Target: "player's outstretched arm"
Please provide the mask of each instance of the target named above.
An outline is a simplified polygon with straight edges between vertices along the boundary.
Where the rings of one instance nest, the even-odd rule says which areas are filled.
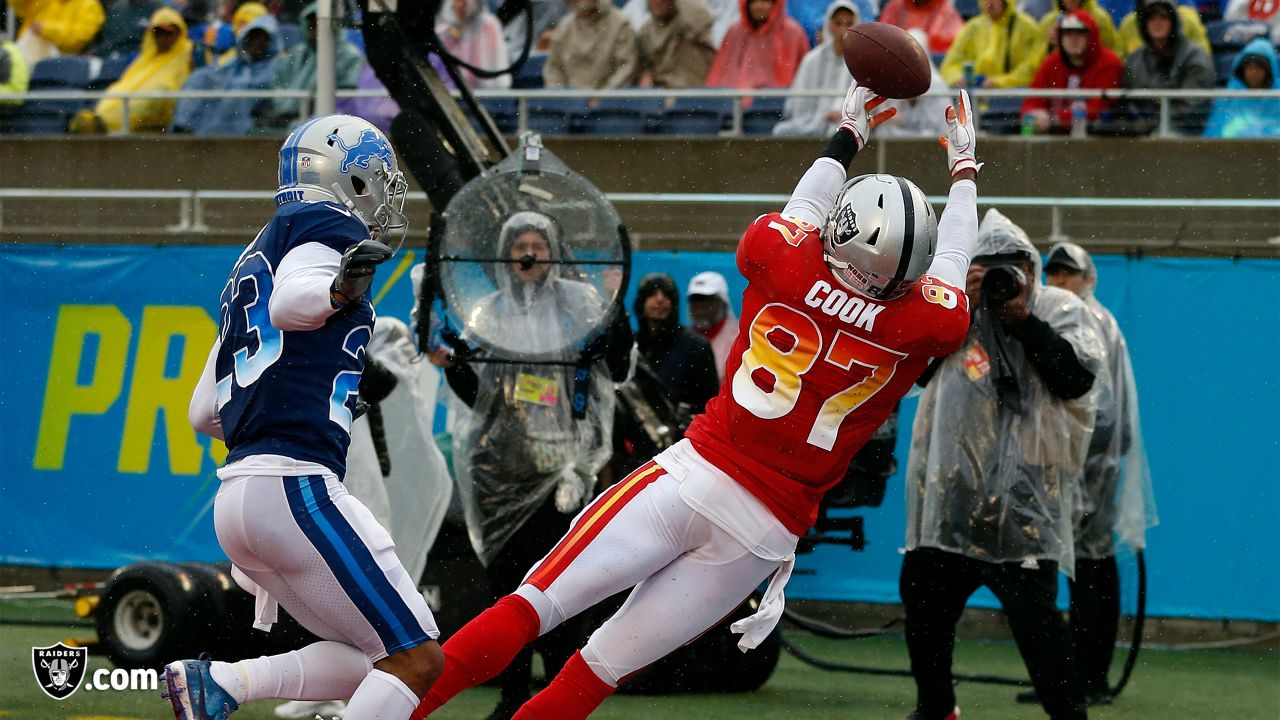
[[[217,409],[216,386],[216,359],[220,349],[220,340],[215,340],[195,389],[189,405],[188,414],[189,422],[197,432],[208,435],[220,440],[224,438]]]
[[[850,88],[843,103],[841,124],[823,152],[801,179],[782,213],[793,216],[820,227],[825,223],[826,217],[846,179],[847,171],[855,156],[868,142],[873,129],[896,114],[896,109],[892,108],[872,115],[872,111],[884,102],[885,98],[875,95],[867,88],[859,86],[855,79]]]
[[[953,178],[947,205],[938,223],[938,244],[933,261],[928,272],[957,287],[964,288],[978,226],[976,176],[982,165],[976,161],[975,150],[976,134],[971,102],[966,91],[961,89],[957,105],[946,108],[947,137],[939,137],[939,142],[947,151],[948,168]]]

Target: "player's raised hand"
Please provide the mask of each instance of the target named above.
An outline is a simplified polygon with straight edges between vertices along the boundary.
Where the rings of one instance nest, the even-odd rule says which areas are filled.
[[[949,106],[946,111],[947,137],[939,137],[939,144],[946,148],[948,155],[948,168],[954,179],[961,171],[970,170],[977,172],[983,165],[976,161],[975,152],[976,133],[972,105],[967,91],[962,89],[956,106]]]
[[[886,98],[876,95],[868,88],[859,86],[856,79],[852,84],[843,103],[841,128],[849,131],[855,139],[858,151],[862,149],[868,142],[873,129],[896,114],[896,108],[890,108],[874,115],[870,112],[885,102]]]
[[[335,307],[345,305],[363,296],[371,284],[375,267],[394,255],[393,249],[378,241],[370,239],[349,246],[342,256],[340,267],[331,287],[331,300]]]

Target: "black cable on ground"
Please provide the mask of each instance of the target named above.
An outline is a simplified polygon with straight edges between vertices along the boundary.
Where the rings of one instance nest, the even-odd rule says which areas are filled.
[[[1145,560],[1143,550],[1138,550],[1135,555],[1137,564],[1138,575],[1137,604],[1135,612],[1132,639],[1130,647],[1119,682],[1110,691],[1113,697],[1119,696],[1126,686],[1134,669],[1142,642],[1145,620],[1147,582]]]
[[[818,636],[833,639],[852,639],[884,636],[889,634],[889,629],[903,622],[903,618],[894,618],[877,628],[854,630],[839,627],[801,614],[788,607],[783,610],[783,618],[798,627]]]
[[[884,668],[838,663],[821,659],[802,650],[791,641],[783,631],[781,635],[781,644],[790,654],[805,663],[823,670],[884,676],[911,677],[913,673],[909,669]],[[991,675],[977,675],[958,673],[952,673],[954,681],[962,681],[1020,687],[1030,687],[1030,681]]]

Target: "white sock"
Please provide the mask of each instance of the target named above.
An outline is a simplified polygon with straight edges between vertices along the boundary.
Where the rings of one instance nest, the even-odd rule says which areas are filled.
[[[421,699],[399,678],[383,671],[375,669],[369,673],[349,701],[344,717],[350,720],[408,720]]]
[[[360,649],[339,642],[322,641],[292,652],[243,660],[235,663],[212,662],[210,670],[213,679],[239,703],[268,698],[290,700],[332,700],[350,698],[373,667]]]

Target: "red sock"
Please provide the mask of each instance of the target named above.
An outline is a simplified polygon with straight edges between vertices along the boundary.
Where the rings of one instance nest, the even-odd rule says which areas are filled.
[[[410,720],[421,720],[462,691],[492,679],[508,666],[520,650],[538,637],[540,625],[538,615],[528,601],[518,595],[508,595],[470,621],[447,641],[442,647],[445,657],[444,670],[414,711]]]
[[[525,704],[514,716],[512,720],[581,720],[587,718],[608,697],[616,690],[596,675],[582,657],[581,652],[576,652],[549,685]]]

